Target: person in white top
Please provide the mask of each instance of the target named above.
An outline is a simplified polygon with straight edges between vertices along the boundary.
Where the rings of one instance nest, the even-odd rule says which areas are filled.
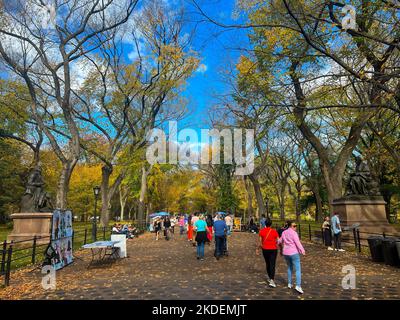
[[[175,232],[176,219],[175,215],[174,217],[173,215],[169,221],[171,222],[171,227],[170,229],[171,233],[175,233],[174,230]]]
[[[199,220],[199,216],[198,218],[197,214],[196,212],[192,218],[192,224],[194,227],[195,223],[195,222]]]
[[[233,220],[230,214],[228,214],[225,218],[225,222],[228,228],[228,230],[227,234],[230,235],[231,233],[231,232],[233,225]]]

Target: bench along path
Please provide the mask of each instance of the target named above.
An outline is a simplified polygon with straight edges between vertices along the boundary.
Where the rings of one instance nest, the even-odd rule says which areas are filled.
[[[119,260],[112,264],[86,269],[91,257],[81,251],[75,254],[84,260],[79,260],[57,273],[57,289],[44,291],[41,287],[41,276],[40,271],[29,273],[26,269],[13,274],[10,288],[0,289],[0,299],[217,299],[376,299],[400,299],[400,268],[391,267],[371,262],[367,257],[359,257],[355,253],[327,251],[321,245],[304,242],[307,255],[302,258],[303,280],[302,286],[305,293],[300,295],[286,287],[286,265],[283,257],[278,256],[276,282],[278,287],[273,289],[268,287],[265,280],[265,265],[262,256],[255,256],[255,247],[256,235],[247,233],[234,233],[229,239],[229,256],[217,261],[213,256],[214,245],[206,246],[206,261],[197,261],[195,248],[188,243],[185,236],[180,237],[178,233],[173,240],[166,241],[162,238],[155,242],[152,234],[146,234],[137,239],[128,240],[128,258]],[[342,267],[346,265],[353,265],[356,270],[356,289],[344,290],[341,285],[343,276]]]

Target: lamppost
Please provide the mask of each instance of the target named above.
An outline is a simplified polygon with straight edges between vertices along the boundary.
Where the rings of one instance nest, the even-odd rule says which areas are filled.
[[[100,193],[100,188],[99,186],[95,186],[93,189],[94,194],[95,198],[94,215],[92,230],[92,241],[95,242],[97,237],[97,203],[98,197]]]

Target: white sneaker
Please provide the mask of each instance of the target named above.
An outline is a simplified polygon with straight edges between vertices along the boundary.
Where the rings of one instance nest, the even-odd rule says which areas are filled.
[[[340,249],[337,251],[344,252],[346,251],[344,249]]]
[[[335,250],[331,247],[328,247],[329,252],[330,251],[331,251]]]
[[[274,281],[272,280],[269,281],[269,286],[273,288],[276,288],[276,285]]]
[[[301,287],[297,286],[296,285],[295,290],[301,294],[303,294],[304,293]]]
[[[292,289],[292,284],[289,283],[287,287],[290,289]]]

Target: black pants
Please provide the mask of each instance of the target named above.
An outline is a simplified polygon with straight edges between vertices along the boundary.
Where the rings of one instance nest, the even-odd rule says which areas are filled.
[[[334,234],[334,241],[335,249],[341,249],[341,232],[338,232],[340,233]]]
[[[275,272],[275,268],[277,255],[277,251],[276,249],[272,250],[267,250],[263,249],[263,255],[265,260],[267,273],[270,279],[273,280],[274,280]]]
[[[329,248],[332,244],[331,234],[331,230],[329,229],[324,229],[323,234],[324,238],[324,242],[325,246],[329,246]]]

